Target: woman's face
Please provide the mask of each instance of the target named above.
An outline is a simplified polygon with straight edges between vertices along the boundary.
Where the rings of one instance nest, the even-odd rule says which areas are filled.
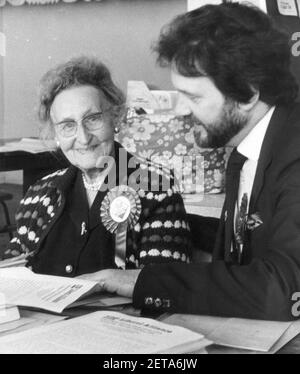
[[[56,137],[64,154],[72,164],[84,171],[96,168],[102,156],[107,156],[112,154],[114,141],[114,130],[112,120],[109,109],[111,105],[107,100],[102,92],[94,87],[87,85],[83,85],[66,89],[60,92],[55,98],[51,107],[50,113],[55,132]]]

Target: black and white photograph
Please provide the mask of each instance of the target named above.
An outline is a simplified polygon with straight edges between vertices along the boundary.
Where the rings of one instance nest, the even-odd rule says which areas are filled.
[[[252,357],[300,353],[300,0],[0,0],[0,356],[13,359],[17,356],[53,359],[66,356],[76,366],[71,357],[93,358],[92,368],[134,371],[146,369],[200,370],[204,358],[213,355],[246,355]]]

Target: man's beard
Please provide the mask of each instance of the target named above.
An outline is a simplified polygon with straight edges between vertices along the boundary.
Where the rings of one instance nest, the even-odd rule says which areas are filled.
[[[194,125],[194,135],[196,144],[201,148],[217,148],[225,146],[230,140],[244,128],[248,120],[246,116],[238,112],[238,110],[235,103],[231,101],[227,100],[224,105],[222,111],[220,115],[214,123],[206,124],[200,121],[194,116],[192,120]]]

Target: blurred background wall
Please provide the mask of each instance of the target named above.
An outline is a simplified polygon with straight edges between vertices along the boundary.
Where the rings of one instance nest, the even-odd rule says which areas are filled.
[[[25,5],[18,7],[7,5],[0,9],[0,29],[6,36],[6,57],[0,57],[0,137],[8,138],[38,135],[38,125],[35,113],[37,84],[40,78],[49,68],[73,56],[84,54],[97,56],[111,68],[114,79],[124,91],[128,79],[145,81],[163,89],[171,88],[168,72],[155,65],[155,56],[150,50],[150,45],[156,40],[162,26],[173,17],[186,10],[186,0],[104,0],[100,2],[90,2],[60,3],[52,5]]]

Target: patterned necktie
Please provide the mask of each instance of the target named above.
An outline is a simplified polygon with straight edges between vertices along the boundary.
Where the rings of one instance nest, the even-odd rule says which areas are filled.
[[[240,177],[240,172],[247,158],[238,152],[235,147],[229,158],[226,171],[226,178],[225,182],[226,194],[223,211],[223,218],[225,222],[224,242],[225,256],[230,257],[232,241],[234,237],[234,221],[235,205],[238,197],[238,193]]]

